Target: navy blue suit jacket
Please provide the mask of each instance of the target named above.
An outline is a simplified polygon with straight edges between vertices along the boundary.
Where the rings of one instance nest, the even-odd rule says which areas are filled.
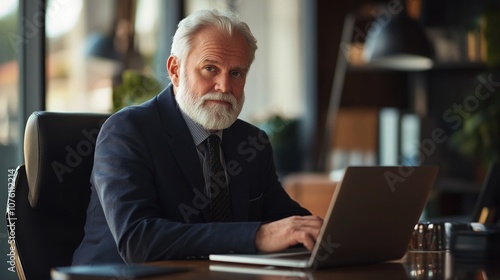
[[[261,223],[295,215],[306,215],[311,214],[290,198],[283,189],[276,175],[272,151],[267,135],[261,130],[239,119],[223,132],[222,149],[224,154],[229,182],[232,217],[232,223],[209,223],[210,200],[205,194],[205,184],[202,169],[193,139],[174,98],[172,84],[165,89],[152,99],[139,106],[128,107],[112,115],[104,124],[97,139],[94,165],[91,181],[91,199],[88,207],[84,238],[74,255],[73,264],[126,263],[160,260],[205,257],[211,253],[256,252],[255,241],[256,232]]]

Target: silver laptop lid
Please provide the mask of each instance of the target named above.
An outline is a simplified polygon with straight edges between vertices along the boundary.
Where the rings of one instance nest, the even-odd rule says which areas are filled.
[[[416,167],[400,166],[371,166],[369,167],[348,167],[341,182],[337,187],[334,193],[321,231],[311,256],[309,267],[319,267],[380,262],[390,260],[399,259],[405,254],[412,231],[424,208],[429,194],[438,172],[438,166],[420,166]]]

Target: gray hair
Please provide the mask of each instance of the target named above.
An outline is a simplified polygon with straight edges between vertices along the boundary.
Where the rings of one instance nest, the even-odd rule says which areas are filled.
[[[210,27],[214,27],[221,31],[225,32],[229,35],[232,35],[234,31],[241,33],[247,41],[250,51],[250,63],[252,63],[254,59],[257,46],[257,41],[253,35],[248,25],[240,19],[240,18],[236,13],[229,11],[221,11],[213,9],[215,10],[199,10],[180,21],[174,36],[171,49],[171,54],[175,56],[182,61],[186,61],[185,60],[192,47],[192,42],[193,38],[198,31],[204,28]]]

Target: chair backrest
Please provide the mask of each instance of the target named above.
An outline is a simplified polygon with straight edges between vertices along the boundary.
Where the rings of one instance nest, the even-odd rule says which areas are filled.
[[[483,183],[478,197],[476,201],[472,215],[471,222],[477,222],[485,224],[496,224],[500,225],[500,161],[493,161],[490,165],[485,179]]]
[[[20,279],[50,279],[50,268],[57,266],[67,266],[71,264],[72,255],[83,238],[86,212],[90,197],[90,175],[93,164],[95,144],[100,127],[109,115],[89,113],[72,113],[34,112],[27,121],[24,143],[24,164],[18,167],[14,182],[14,196],[13,204],[8,204],[7,215],[7,223],[10,236],[14,236],[16,269]]]

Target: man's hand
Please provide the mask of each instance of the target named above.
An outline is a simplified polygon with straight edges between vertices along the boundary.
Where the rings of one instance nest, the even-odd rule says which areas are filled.
[[[313,249],[324,220],[317,216],[293,216],[284,219],[261,225],[256,234],[256,245],[258,250],[264,252],[276,252],[298,244],[303,244],[310,252]]]

